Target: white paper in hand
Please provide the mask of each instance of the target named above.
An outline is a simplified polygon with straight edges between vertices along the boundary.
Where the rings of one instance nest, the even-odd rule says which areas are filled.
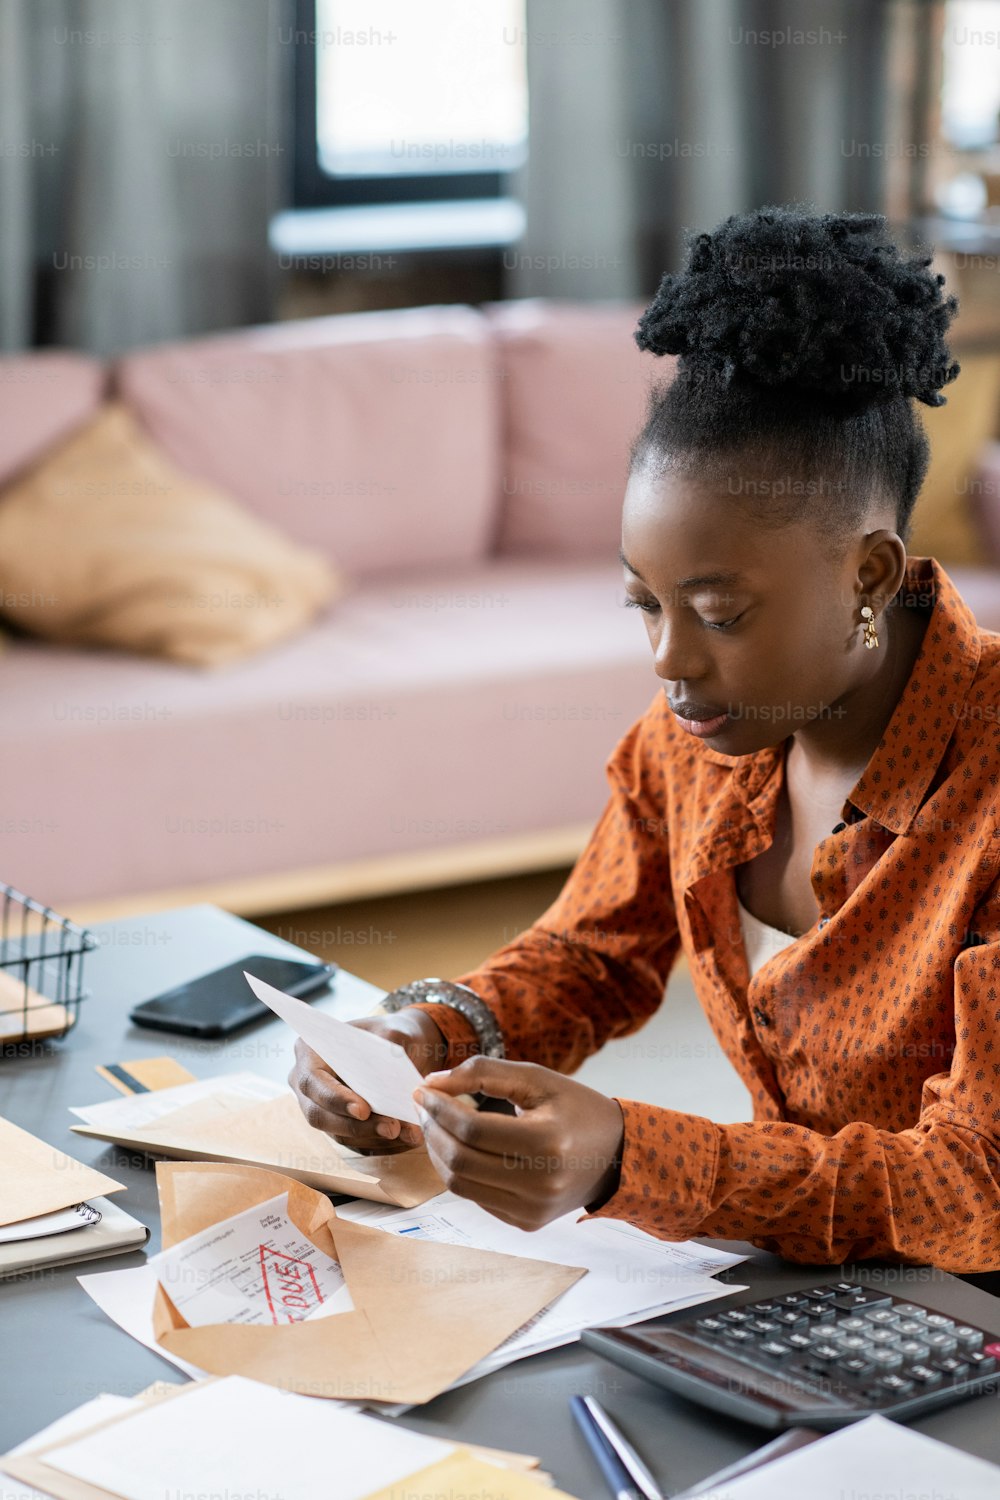
[[[424,1080],[403,1048],[381,1037],[340,1020],[284,993],[244,971],[244,975],[256,996],[290,1026],[331,1068],[349,1087],[368,1103],[373,1112],[416,1125],[420,1124],[412,1093]]]

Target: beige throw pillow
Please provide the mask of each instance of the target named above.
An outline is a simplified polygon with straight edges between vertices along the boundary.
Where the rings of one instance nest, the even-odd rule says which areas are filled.
[[[176,469],[144,434],[126,407],[110,402],[67,440],[0,493],[0,613],[19,627],[63,644],[114,647],[199,666],[220,666],[255,652],[303,628],[340,589],[336,575],[322,555],[292,542],[216,488]]]

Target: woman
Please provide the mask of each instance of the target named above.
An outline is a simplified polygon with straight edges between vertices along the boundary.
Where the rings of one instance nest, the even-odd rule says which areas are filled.
[[[666,1240],[705,1236],[747,1240],[795,1261],[826,1265],[872,1256],[966,1273],[1000,1270],[1000,754],[1000,637],[984,633],[935,561],[906,557],[905,536],[929,456],[914,401],[936,406],[957,372],[943,341],[956,305],[923,260],[903,257],[877,217],[769,209],[732,219],[693,241],[684,273],[666,276],[636,335],[641,348],[680,355],[675,379],[657,392],[633,451],[621,530],[627,604],[642,610],[662,691],[609,759],[610,802],[560,896],[530,929],[456,982],[422,981],[386,997],[391,1014],[358,1022],[404,1045],[423,1074],[424,1130],[376,1117],[301,1044],[292,1080],[308,1120],[359,1150],[405,1149],[422,1138],[449,1188],[528,1230],[574,1208],[625,1219]],[[604,1096],[565,1076],[608,1040],[636,1031],[656,1010],[680,948],[713,1029],[753,1096],[754,1122],[720,1125],[702,1116]],[[513,1103],[515,1113],[479,1112],[462,1096],[478,1092]]]

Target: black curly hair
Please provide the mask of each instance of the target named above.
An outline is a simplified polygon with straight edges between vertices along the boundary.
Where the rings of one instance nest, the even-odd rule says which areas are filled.
[[[798,484],[764,486],[765,504],[756,508],[760,518],[781,525],[809,509],[832,531],[844,535],[856,525],[875,495],[895,504],[897,530],[904,542],[930,454],[914,400],[933,406],[945,404],[940,392],[959,372],[943,340],[958,303],[942,294],[943,277],[929,272],[930,254],[906,258],[888,236],[885,219],[876,214],[814,212],[795,206],[769,207],[729,218],[712,233],[697,234],[690,242],[686,269],[666,276],[638,325],[635,339],[641,349],[679,356],[675,378],[654,388],[644,427],[632,447],[632,465],[677,470],[711,482],[734,470],[798,477]]]

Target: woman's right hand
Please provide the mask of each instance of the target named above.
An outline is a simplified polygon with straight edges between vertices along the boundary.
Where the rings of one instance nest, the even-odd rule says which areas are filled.
[[[299,1039],[295,1048],[296,1061],[288,1079],[308,1124],[333,1136],[340,1143],[362,1153],[388,1154],[413,1148],[424,1140],[421,1127],[371,1112],[369,1104],[342,1082],[317,1053]],[[437,1026],[424,1011],[407,1008],[391,1014],[364,1017],[350,1023],[404,1047],[422,1077],[447,1065],[447,1043]]]

